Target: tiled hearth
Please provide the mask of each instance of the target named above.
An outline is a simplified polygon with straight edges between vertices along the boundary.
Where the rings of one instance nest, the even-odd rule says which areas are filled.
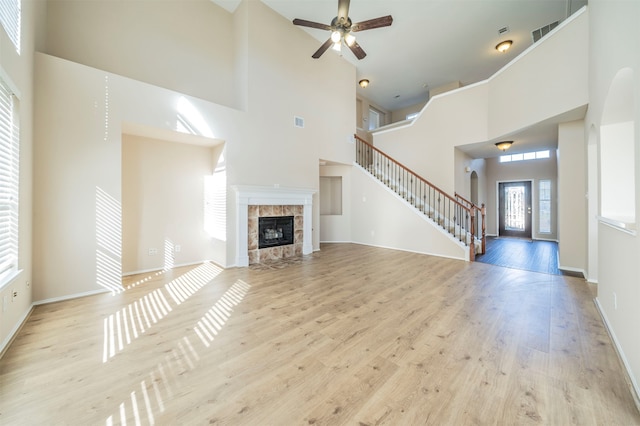
[[[302,256],[303,250],[303,205],[250,205],[248,208],[248,247],[249,265],[253,264],[273,260]],[[259,249],[258,220],[261,217],[276,217],[279,216],[294,216],[294,244]]]
[[[232,186],[236,193],[236,266],[245,266],[267,260],[284,259],[309,254],[313,252],[312,237],[312,206],[313,194],[317,191],[308,189],[250,186]],[[262,216],[294,216],[294,244],[263,249],[258,249],[258,218]]]

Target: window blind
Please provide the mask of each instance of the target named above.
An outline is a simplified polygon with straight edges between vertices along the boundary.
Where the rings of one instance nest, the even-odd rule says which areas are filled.
[[[20,53],[21,18],[21,0],[0,0],[0,21],[8,36],[15,46],[18,53]]]
[[[9,274],[17,269],[18,237],[18,200],[19,168],[19,136],[18,123],[16,111],[15,98],[4,81],[0,80],[0,281]]]

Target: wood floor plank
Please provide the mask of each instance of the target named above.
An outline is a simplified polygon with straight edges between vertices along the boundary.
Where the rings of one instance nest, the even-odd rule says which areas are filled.
[[[326,425],[591,424],[640,425],[640,414],[634,404],[615,350],[593,303],[595,288],[581,279],[350,244],[323,244],[321,252],[289,261],[222,270],[212,263],[123,278],[123,293],[99,295],[36,307],[0,363],[0,424],[120,425],[125,424]]]

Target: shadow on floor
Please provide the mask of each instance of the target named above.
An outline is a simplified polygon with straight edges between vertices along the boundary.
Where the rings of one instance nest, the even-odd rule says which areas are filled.
[[[523,239],[503,237],[486,237],[486,254],[476,256],[476,261],[483,263],[512,268],[557,275],[562,275],[562,271],[558,270],[558,246],[556,242]]]

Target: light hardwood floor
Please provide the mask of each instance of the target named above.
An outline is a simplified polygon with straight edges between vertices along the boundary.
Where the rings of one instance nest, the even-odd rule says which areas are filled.
[[[593,302],[595,288],[584,280],[349,244],[326,244],[316,253],[299,260],[266,267],[220,269],[210,264],[127,278],[122,294],[106,294],[37,307],[0,362],[0,424],[108,425],[113,424],[203,425],[208,424],[249,425],[399,425],[528,424],[627,425],[640,424],[640,419],[618,359]]]

